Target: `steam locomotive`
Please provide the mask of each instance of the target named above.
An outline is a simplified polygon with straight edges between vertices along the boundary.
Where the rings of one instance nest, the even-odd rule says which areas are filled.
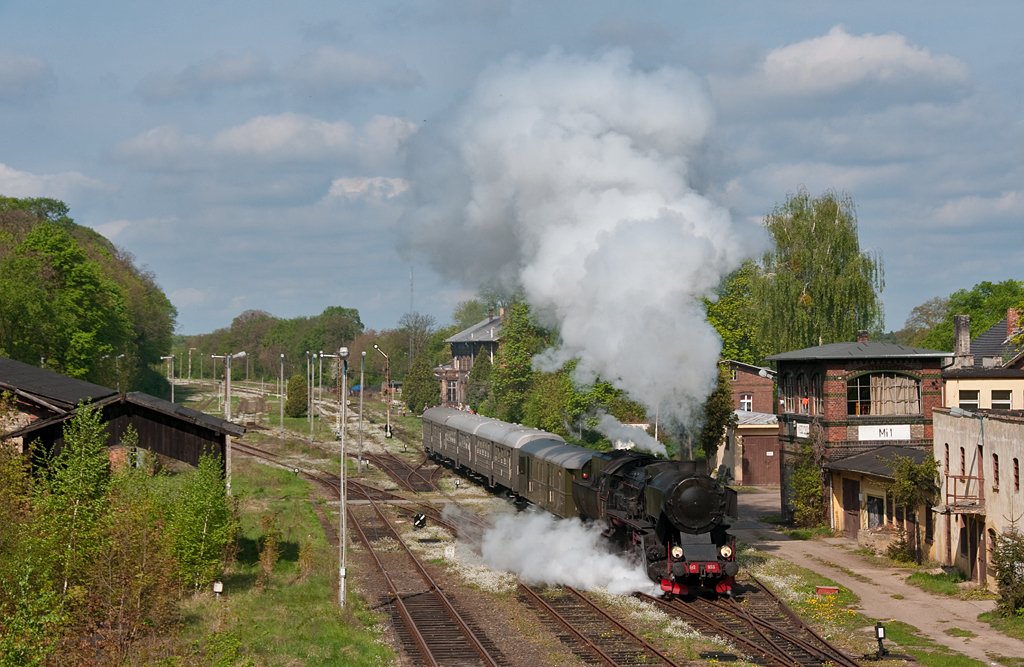
[[[727,532],[726,517],[736,515],[737,493],[707,475],[696,472],[695,462],[660,460],[649,454],[627,450],[604,453],[565,443],[559,435],[449,408],[431,408],[423,414],[423,448],[431,458],[496,490],[505,490],[521,502],[537,505],[561,517],[589,519],[604,526],[603,534],[626,551],[667,594],[684,595],[706,589],[730,595],[737,572],[734,537]]]

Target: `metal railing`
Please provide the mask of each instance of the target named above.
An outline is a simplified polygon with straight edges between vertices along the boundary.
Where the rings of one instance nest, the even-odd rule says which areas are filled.
[[[983,486],[984,480],[982,476],[953,475],[946,473],[945,504],[951,507],[973,505],[984,506]],[[959,492],[961,483],[963,487],[963,493]],[[976,483],[972,485],[972,481]]]

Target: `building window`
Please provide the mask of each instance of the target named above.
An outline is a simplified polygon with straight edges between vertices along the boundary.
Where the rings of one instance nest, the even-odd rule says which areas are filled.
[[[933,542],[934,538],[934,515],[930,508],[926,506],[925,509],[925,517],[926,521],[925,530],[925,538],[926,542]]]
[[[856,377],[847,382],[848,415],[908,415],[921,413],[920,382],[912,377],[894,373],[872,373]]]
[[[457,381],[453,380],[449,380],[447,383],[447,399],[450,404],[456,403],[458,402],[458,398]]]
[[[960,529],[959,548],[960,553],[963,557],[968,555],[968,538],[966,520],[961,519],[962,524]]]
[[[991,393],[991,405],[992,409],[1003,410],[1011,410],[1011,390],[993,390]]]
[[[880,527],[883,523],[884,509],[884,498],[873,496],[868,496],[866,504],[868,519],[868,528],[872,529]]]
[[[731,367],[730,372],[730,380],[732,381],[736,381],[738,376],[736,367]]]
[[[999,464],[998,455],[993,453],[992,455],[993,475],[993,486],[998,488],[999,484]]]
[[[966,410],[977,410],[979,406],[979,390],[959,390],[958,397],[959,408]]]
[[[819,415],[824,414],[823,403],[823,384],[821,375],[815,374],[811,380],[811,388],[812,392],[810,414],[815,415]]]
[[[810,414],[810,401],[808,380],[805,374],[800,374],[797,378],[796,382],[797,388],[797,410],[799,414]]]
[[[1014,458],[1013,461],[1014,485],[1014,491],[1019,493],[1020,487],[1019,464],[1017,458]]]
[[[795,412],[794,387],[793,376],[788,373],[783,376],[781,386],[781,390],[784,412],[789,413]]]
[[[740,410],[743,411],[748,411],[748,412],[753,410],[753,398],[752,394],[742,394],[740,398]]]

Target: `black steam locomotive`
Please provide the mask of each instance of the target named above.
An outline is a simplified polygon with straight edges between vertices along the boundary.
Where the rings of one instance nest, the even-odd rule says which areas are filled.
[[[604,524],[604,533],[643,566],[649,577],[667,593],[683,595],[705,588],[724,594],[731,592],[737,570],[734,539],[727,531],[726,516],[736,516],[737,493],[704,474],[696,473],[694,462],[658,460],[651,455],[627,450],[604,453],[568,444],[558,435],[448,408],[431,408],[423,414],[423,446],[428,455],[496,490],[505,490],[521,501],[535,504],[563,518],[580,517]]]

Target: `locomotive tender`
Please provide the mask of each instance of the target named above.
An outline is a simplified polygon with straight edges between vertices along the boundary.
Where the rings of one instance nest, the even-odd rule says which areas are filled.
[[[535,504],[562,518],[581,518],[602,523],[605,535],[643,566],[649,577],[668,594],[685,595],[703,588],[730,595],[737,572],[734,537],[727,532],[726,516],[736,516],[737,493],[706,475],[695,472],[695,462],[660,460],[649,454],[627,450],[604,453],[565,443],[559,435],[449,408],[430,408],[422,416],[424,450],[433,459],[450,464],[454,470],[477,479],[490,488],[506,490],[519,500]]]

